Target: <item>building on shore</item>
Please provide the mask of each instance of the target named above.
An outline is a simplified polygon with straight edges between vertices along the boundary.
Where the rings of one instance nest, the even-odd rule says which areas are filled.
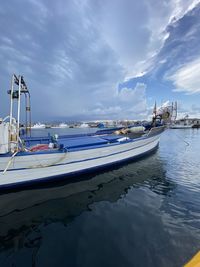
[[[193,128],[200,128],[200,119],[198,118],[189,118],[189,116],[185,116],[184,118],[176,120],[175,125],[187,126],[191,126]]]

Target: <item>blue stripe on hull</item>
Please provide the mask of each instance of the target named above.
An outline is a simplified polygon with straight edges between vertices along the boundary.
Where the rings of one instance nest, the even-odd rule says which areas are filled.
[[[67,179],[76,177],[77,175],[81,176],[86,174],[90,174],[95,172],[97,173],[101,171],[110,169],[114,169],[118,168],[124,164],[135,160],[141,159],[141,158],[149,155],[156,151],[159,145],[158,143],[155,147],[148,151],[136,156],[130,157],[130,158],[117,161],[110,163],[104,164],[100,166],[81,170],[79,171],[72,172],[67,174],[62,174],[60,175],[43,178],[38,179],[36,180],[32,180],[24,182],[13,183],[8,185],[0,185],[0,191],[6,193],[4,192],[20,189],[20,190],[25,189],[34,189],[33,186],[38,186],[44,184],[48,185],[48,183],[53,182],[54,184]]]

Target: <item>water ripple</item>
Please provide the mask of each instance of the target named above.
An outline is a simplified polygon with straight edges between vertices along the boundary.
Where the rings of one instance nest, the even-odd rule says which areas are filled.
[[[158,151],[153,155],[140,161],[132,163],[111,171],[86,177],[78,182],[74,183],[66,183],[57,187],[18,192],[0,196],[0,266],[6,267],[11,266],[78,266],[120,266],[174,267],[183,266],[200,248],[200,178],[199,171],[200,159],[199,155],[200,147],[200,131],[195,130],[168,130],[163,134]]]

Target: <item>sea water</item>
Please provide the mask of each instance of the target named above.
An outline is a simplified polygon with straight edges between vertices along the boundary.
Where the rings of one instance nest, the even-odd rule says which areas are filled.
[[[200,248],[200,155],[200,129],[180,129],[178,130],[166,130],[161,137],[159,148],[155,153],[139,161],[131,163],[115,169],[66,181],[61,184],[17,192],[13,192],[0,195],[0,267],[14,266],[25,267],[32,266],[43,267],[72,266],[91,267],[109,267],[113,266],[118,267],[168,267],[183,266]],[[78,133],[77,129],[54,129],[51,133],[65,134]],[[47,134],[47,130],[34,130],[35,135]]]

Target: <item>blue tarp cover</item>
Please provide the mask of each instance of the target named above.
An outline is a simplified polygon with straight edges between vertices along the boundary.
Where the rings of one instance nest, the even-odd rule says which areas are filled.
[[[65,149],[66,148],[68,149],[73,148],[79,148],[89,146],[101,145],[109,143],[108,142],[108,141],[98,137],[84,136],[85,137],[70,138],[66,138],[60,139],[59,138],[58,143],[63,145]]]
[[[112,134],[114,135],[90,136],[86,136],[88,135],[82,136],[76,136],[72,137],[64,136],[60,136],[57,141],[56,141],[58,145],[64,148],[71,150],[79,150],[90,147],[99,147],[99,146],[117,142],[117,138],[118,139],[124,136],[120,135],[116,135]],[[49,138],[51,137],[43,138],[37,137],[39,138],[28,138],[25,140],[26,144],[27,147],[31,147],[38,144],[48,144],[53,141]]]

